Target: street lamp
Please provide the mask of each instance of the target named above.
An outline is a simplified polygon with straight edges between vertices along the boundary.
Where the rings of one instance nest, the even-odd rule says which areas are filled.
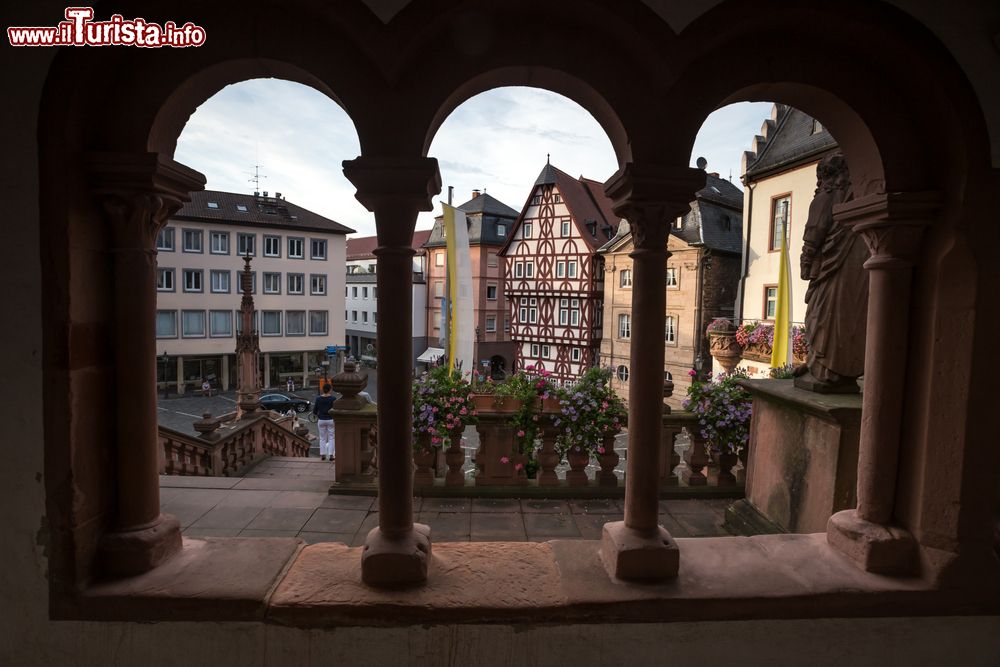
[[[169,383],[167,379],[167,370],[169,361],[169,357],[165,349],[163,353],[160,358],[163,363],[163,398],[168,398],[169,394]]]
[[[701,379],[702,370],[704,365],[704,361],[703,357],[700,352],[696,357],[694,363],[695,370],[697,375],[695,376],[699,379]]]

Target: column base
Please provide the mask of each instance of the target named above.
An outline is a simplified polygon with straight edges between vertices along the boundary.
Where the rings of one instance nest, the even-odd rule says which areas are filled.
[[[676,577],[678,573],[680,557],[678,546],[665,528],[661,524],[651,533],[646,533],[627,527],[623,521],[606,523],[603,528],[600,556],[608,573],[612,578],[631,580],[659,580]]]
[[[844,510],[831,516],[827,525],[827,539],[829,544],[844,554],[868,572],[895,575],[915,574],[918,569],[918,558],[916,541],[910,533],[901,528],[873,523],[857,517],[856,510]]]
[[[378,527],[371,530],[367,536],[362,556],[362,580],[370,586],[383,587],[402,587],[424,583],[427,579],[428,565],[431,554],[431,531],[429,526],[415,522],[411,531],[405,535],[390,537],[382,533]]]
[[[151,570],[167,560],[182,548],[181,528],[178,520],[171,515],[160,514],[154,522],[134,530],[127,530],[106,533],[101,539],[98,548],[98,557],[103,573],[116,577],[134,576]]]

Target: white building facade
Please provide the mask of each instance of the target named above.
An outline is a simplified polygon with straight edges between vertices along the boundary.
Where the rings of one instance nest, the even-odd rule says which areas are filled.
[[[157,320],[158,383],[162,392],[199,390],[205,379],[220,390],[235,388],[235,337],[239,323],[239,277],[245,255],[252,256],[256,327],[259,331],[262,365],[259,370],[263,386],[284,388],[291,378],[297,387],[315,383],[328,346],[345,344],[344,327],[339,315],[344,308],[345,236],[354,230],[288,202],[280,196],[205,191],[192,194],[192,199],[161,230],[157,243]]]

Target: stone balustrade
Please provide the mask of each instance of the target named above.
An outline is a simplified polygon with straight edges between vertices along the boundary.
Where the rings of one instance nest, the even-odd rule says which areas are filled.
[[[236,413],[213,417],[207,413],[193,425],[198,435],[186,434],[161,425],[158,434],[160,474],[176,475],[229,476],[238,475],[250,465],[267,456],[308,457],[309,442],[296,424],[296,418],[287,416],[273,418],[263,414],[247,420],[235,420]]]

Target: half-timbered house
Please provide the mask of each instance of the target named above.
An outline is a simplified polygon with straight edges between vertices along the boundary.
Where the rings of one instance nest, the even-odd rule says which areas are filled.
[[[550,371],[558,381],[572,381],[597,361],[602,333],[604,272],[602,259],[596,250],[614,236],[618,223],[601,183],[584,177],[574,178],[547,162],[537,178],[516,222],[510,238],[499,254],[504,257],[505,292],[511,307],[511,338],[515,344],[515,368],[530,366]]]

